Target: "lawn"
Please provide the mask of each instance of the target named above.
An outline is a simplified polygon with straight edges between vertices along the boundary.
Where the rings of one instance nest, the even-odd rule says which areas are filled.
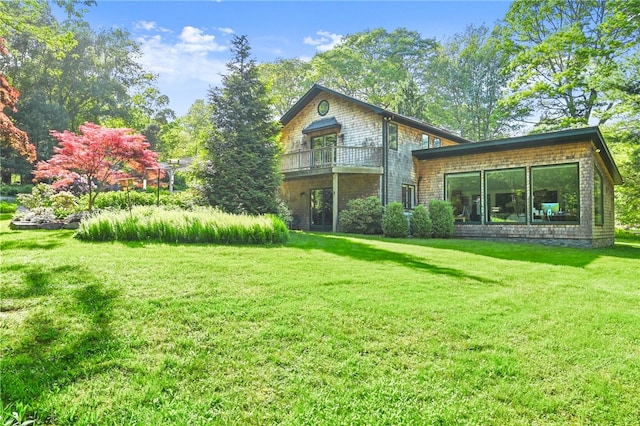
[[[72,238],[72,231],[9,231],[6,215],[0,225],[2,257],[0,337],[3,421],[10,411],[37,418],[37,424],[107,424],[111,425],[202,424],[412,424],[637,424],[640,414],[640,242],[629,240],[607,249],[587,250],[460,240],[404,240],[324,234],[294,233],[287,244],[265,247],[82,242]]]

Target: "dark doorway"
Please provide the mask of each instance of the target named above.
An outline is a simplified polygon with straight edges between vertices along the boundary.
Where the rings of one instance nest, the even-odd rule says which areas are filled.
[[[315,230],[332,230],[333,221],[333,191],[329,188],[322,189],[311,189],[311,218],[310,229]]]

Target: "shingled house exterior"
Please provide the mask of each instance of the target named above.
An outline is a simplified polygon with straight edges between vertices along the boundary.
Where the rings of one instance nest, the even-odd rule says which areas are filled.
[[[599,247],[612,245],[614,240],[614,185],[623,183],[620,174],[598,128],[594,127],[474,143],[421,121],[397,114],[315,84],[283,117],[281,168],[283,175],[282,195],[294,215],[294,227],[305,230],[339,231],[338,215],[350,199],[378,196],[383,205],[398,201],[409,211],[419,204],[427,205],[431,199],[447,200],[453,205],[455,218],[454,235],[458,237],[526,241],[569,246]]]

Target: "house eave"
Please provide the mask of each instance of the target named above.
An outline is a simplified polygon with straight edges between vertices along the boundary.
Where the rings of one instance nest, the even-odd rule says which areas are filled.
[[[280,122],[283,126],[287,125],[296,115],[300,113],[305,106],[321,93],[326,93],[332,95],[370,110],[374,113],[379,115],[385,119],[391,120],[397,123],[406,125],[415,129],[441,137],[458,143],[465,144],[472,143],[469,140],[449,132],[416,119],[389,111],[379,107],[335,91],[315,83],[310,90],[302,96],[294,106],[281,117]]]
[[[412,151],[413,156],[420,160],[424,160],[448,157],[505,151],[571,143],[590,141],[594,144],[596,152],[604,163],[612,177],[614,184],[619,185],[623,183],[623,179],[610,152],[607,147],[600,131],[597,127],[585,127],[587,128],[565,130],[554,132],[478,142],[469,144],[417,150]]]

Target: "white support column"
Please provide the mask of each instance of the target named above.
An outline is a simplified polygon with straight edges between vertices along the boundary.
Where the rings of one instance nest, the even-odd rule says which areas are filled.
[[[337,232],[338,210],[338,173],[333,173],[333,191],[332,212],[332,216],[333,214],[332,221],[333,221],[332,226],[332,230],[334,233]]]

